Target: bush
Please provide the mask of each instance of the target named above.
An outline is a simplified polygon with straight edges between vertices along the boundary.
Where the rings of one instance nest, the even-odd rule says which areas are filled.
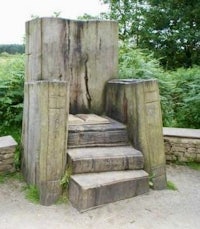
[[[5,61],[1,61],[0,64],[0,108],[1,106],[0,113],[0,119],[1,121],[0,126],[2,129],[2,126],[6,127],[17,126],[21,126],[22,118],[23,103],[23,99],[24,65],[24,56],[22,55],[17,55],[9,58]],[[0,58],[3,58],[2,55]]]
[[[163,122],[164,126],[170,126],[173,122],[174,116],[173,105],[171,95],[171,81],[169,80],[170,76],[164,72],[164,70],[159,66],[159,61],[154,58],[152,53],[150,53],[146,50],[139,49],[130,47],[125,44],[120,47],[119,56],[119,78],[134,78],[151,79],[153,78],[158,80],[160,92],[161,105],[163,118]]]
[[[131,47],[125,44],[122,44],[119,50],[119,77],[122,78],[141,78],[145,79],[154,78],[159,78],[159,76],[163,71],[161,67],[160,69],[159,62],[159,61],[154,58],[153,59],[153,54],[148,52],[147,50],[138,49],[138,48]]]
[[[176,121],[175,126],[177,127],[194,128],[200,128],[200,67],[192,67],[194,68],[186,69],[182,68],[178,69],[175,71],[170,73],[171,77],[171,78],[174,82],[174,86],[171,90],[172,99],[174,106],[175,119]]]
[[[159,61],[153,58],[153,55],[145,50],[137,49],[124,45],[120,47],[119,58],[119,78],[142,78],[144,79],[155,78],[158,80],[160,92],[162,114],[163,118],[163,125],[166,126],[188,128],[200,128],[200,67],[196,67],[188,69],[181,68],[174,71],[164,71],[159,65]]]

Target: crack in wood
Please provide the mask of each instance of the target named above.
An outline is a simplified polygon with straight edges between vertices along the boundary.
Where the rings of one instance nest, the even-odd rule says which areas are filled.
[[[92,99],[89,91],[88,80],[89,80],[88,75],[88,69],[87,65],[88,59],[88,55],[86,55],[85,64],[84,62],[85,66],[85,78],[84,76],[85,82],[86,92],[86,96],[88,103],[88,108],[91,109],[91,103]]]

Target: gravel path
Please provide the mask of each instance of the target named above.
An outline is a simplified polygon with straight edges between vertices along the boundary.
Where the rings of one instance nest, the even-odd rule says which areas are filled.
[[[49,207],[46,207],[30,203],[29,201],[25,199],[22,189],[23,184],[15,180],[11,180],[6,183],[0,185],[0,229],[85,229],[104,229],[108,228],[125,229],[141,229],[145,228],[154,229],[179,229],[195,229],[200,228],[200,171],[196,171],[184,166],[167,166],[167,174],[168,180],[172,181],[177,187],[179,191],[162,190],[164,191],[156,191],[152,190],[147,194],[126,200],[110,204],[88,211],[84,213],[80,213],[69,204],[54,205]]]

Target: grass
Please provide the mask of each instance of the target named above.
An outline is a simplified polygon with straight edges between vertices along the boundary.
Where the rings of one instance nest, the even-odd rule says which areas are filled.
[[[25,191],[25,195],[26,199],[28,199],[30,202],[38,204],[39,202],[39,192],[37,188],[35,186],[31,185],[27,185],[23,187],[23,191]],[[10,180],[15,180],[24,181],[24,179],[21,172],[15,172],[13,173],[0,173],[0,184],[2,184]]]
[[[16,180],[23,181],[23,177],[21,173],[22,172],[16,172],[12,173],[0,173],[0,183],[4,183],[9,180]]]
[[[167,189],[170,190],[177,191],[178,190],[176,186],[172,181],[168,180],[167,183]]]
[[[8,61],[12,61],[16,59],[17,56],[18,58],[19,54],[13,54],[1,53],[0,56],[0,65],[3,65],[8,63]]]
[[[7,79],[11,77],[10,73],[14,73],[15,72],[12,72],[16,70],[15,66],[18,60],[20,63],[21,58],[23,58],[23,55],[21,54],[16,54],[10,55],[12,54],[6,54],[6,55],[2,53],[0,55],[0,79]]]
[[[70,179],[70,177],[72,173],[72,168],[69,166],[68,166],[63,177],[62,178],[60,182],[60,184],[63,190],[66,190],[68,187]]]
[[[69,184],[69,181],[71,173],[71,167],[68,167],[68,168],[65,173],[62,179],[61,178],[60,184],[62,188],[62,194],[58,200],[57,200],[56,204],[68,203],[68,193],[67,188]],[[37,187],[33,185],[27,185],[24,190],[25,190],[25,195],[26,199],[33,203],[38,204],[39,204],[40,199],[39,195],[40,197],[39,191]]]
[[[189,162],[182,162],[176,161],[175,164],[178,165],[187,166],[192,169],[200,171],[200,163],[198,162],[191,162],[193,161]]]
[[[63,192],[61,196],[60,196],[56,203],[56,204],[60,205],[58,204],[64,204],[68,203],[69,200],[68,195],[68,191],[66,190],[64,191]]]
[[[26,199],[33,203],[38,204],[39,204],[40,197],[38,188],[36,186],[32,185],[27,185],[24,190],[25,190],[25,195]],[[68,201],[68,194],[67,190],[65,190],[57,201],[56,204],[60,204],[67,203]]]
[[[1,173],[0,176],[0,184],[5,182],[5,178]]]
[[[192,169],[200,171],[200,163],[194,162],[187,162],[186,165]]]
[[[38,204],[39,204],[39,191],[36,186],[32,185],[27,185],[25,188],[25,195],[26,199],[33,203]]]

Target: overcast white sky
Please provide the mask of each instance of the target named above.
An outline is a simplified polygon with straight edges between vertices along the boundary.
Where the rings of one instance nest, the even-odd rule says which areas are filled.
[[[71,19],[75,19],[79,16],[83,15],[85,13],[92,15],[97,15],[101,12],[106,11],[107,7],[101,4],[99,0],[6,0],[2,2],[0,9],[0,44],[14,44],[14,43],[18,44],[23,42],[23,37],[25,34],[25,22],[31,19],[31,15],[42,17],[47,16],[52,16],[54,12],[61,12],[60,17],[65,18]]]

